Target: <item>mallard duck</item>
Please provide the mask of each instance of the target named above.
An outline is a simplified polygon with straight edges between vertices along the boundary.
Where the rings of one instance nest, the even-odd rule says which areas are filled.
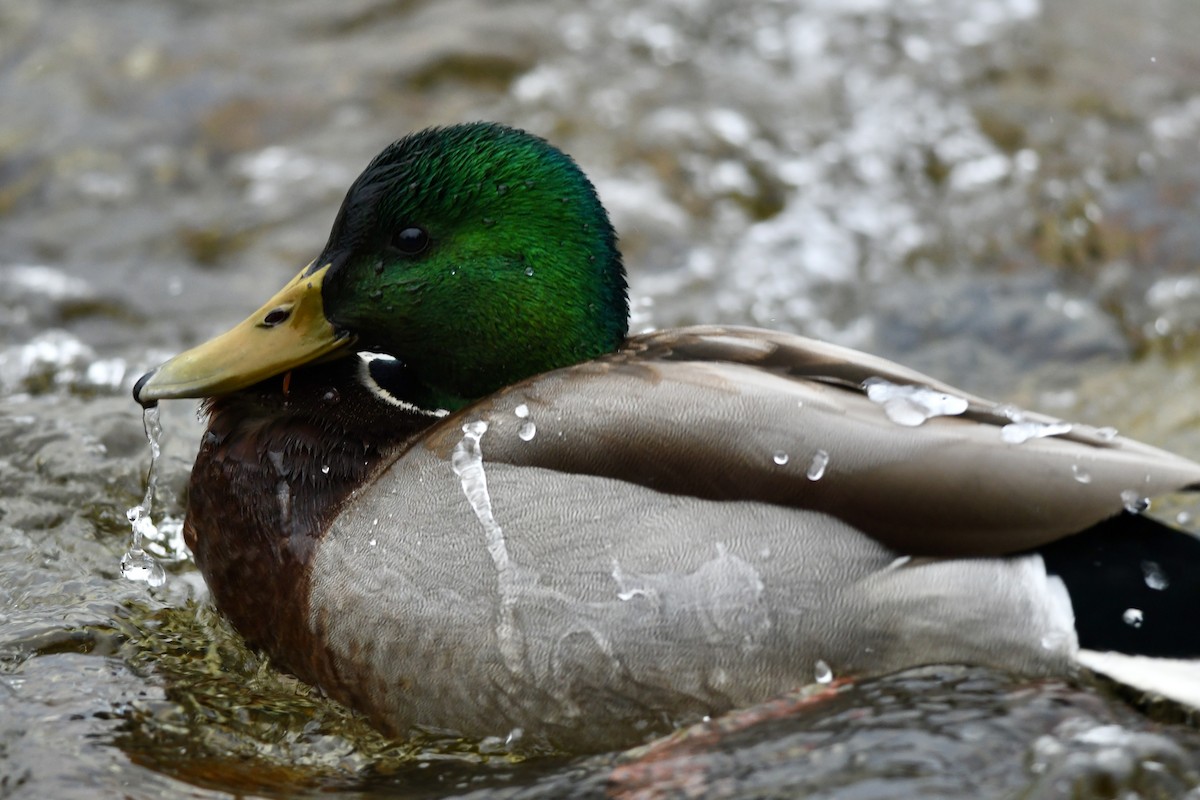
[[[701,326],[627,336],[627,281],[612,226],[589,180],[569,157],[537,136],[479,122],[417,132],[384,149],[350,187],[324,250],[273,298],[234,329],[172,359],[138,380],[133,396],[145,406],[169,398],[203,398],[208,422],[188,491],[185,536],[217,606],[253,646],[396,736],[422,726],[480,738],[518,730],[558,747],[581,750],[627,745],[673,724],[749,704],[816,680],[873,675],[928,663],[977,663],[1032,676],[1067,675],[1083,665],[1200,703],[1199,540],[1138,514],[1147,496],[1200,487],[1200,464],[1098,428],[1069,424],[970,395],[893,362],[799,336],[750,328]],[[1148,686],[1140,658],[1167,665]]]

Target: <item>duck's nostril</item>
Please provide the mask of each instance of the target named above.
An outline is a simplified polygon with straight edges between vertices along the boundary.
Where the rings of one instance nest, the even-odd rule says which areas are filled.
[[[290,316],[290,309],[280,308],[276,308],[266,314],[260,325],[264,327],[273,327],[278,325],[287,320]]]

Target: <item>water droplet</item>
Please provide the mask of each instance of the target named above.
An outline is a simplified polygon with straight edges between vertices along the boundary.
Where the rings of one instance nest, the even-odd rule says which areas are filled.
[[[1120,496],[1125,509],[1129,512],[1135,514],[1139,514],[1148,510],[1151,505],[1150,499],[1141,495],[1137,490],[1132,489],[1128,489],[1121,492]]]
[[[523,403],[515,407],[514,412],[515,416],[519,418],[524,419],[529,416],[529,410],[526,404]]]
[[[810,463],[806,472],[807,478],[812,481],[819,481],[824,475],[829,462],[829,454],[824,450],[818,450],[814,455]]]
[[[1091,482],[1092,478],[1089,472],[1079,464],[1074,464],[1071,469],[1075,481],[1082,484],[1087,484]]]
[[[936,391],[927,386],[894,384],[880,378],[870,378],[862,384],[869,400],[883,406],[884,412],[893,423],[908,427],[915,427],[934,417],[959,415],[964,413],[969,405],[966,399],[950,394]]]
[[[1144,622],[1144,617],[1143,613],[1140,609],[1132,608],[1128,608],[1123,612],[1122,619],[1128,625],[1135,628],[1141,628]]]
[[[520,427],[518,431],[518,435],[520,439],[527,442],[532,440],[536,434],[536,426],[534,422],[530,420],[524,422]]]
[[[524,274],[528,277],[532,277],[534,274],[534,269],[531,267],[525,267]]]
[[[327,465],[323,465],[320,469],[323,475],[324,474],[329,474],[331,468]]]
[[[1178,525],[1187,526],[1191,524],[1193,519],[1192,514],[1186,511],[1180,511],[1175,518]]]
[[[814,676],[817,683],[822,684],[828,684],[832,682],[834,676],[829,664],[823,660],[818,660],[815,664]]]
[[[375,547],[377,544],[377,540],[373,538],[371,539],[370,539],[368,543],[370,547]]]
[[[124,554],[120,562],[120,570],[123,577],[129,580],[144,582],[153,587],[159,587],[166,583],[166,573],[161,564],[152,556],[139,548],[129,550]]]
[[[1003,404],[996,407],[995,413],[1008,419],[1012,422],[1021,422],[1024,416],[1024,411],[1015,405],[1009,404]]]
[[[1157,591],[1163,591],[1167,589],[1169,585],[1169,581],[1164,571],[1158,563],[1150,560],[1142,560],[1141,565],[1145,583],[1148,587]]]
[[[1064,422],[1055,422],[1045,423],[1033,421],[1012,422],[1002,427],[1000,433],[1001,440],[1010,444],[1021,444],[1033,439],[1044,438],[1067,433],[1072,430],[1072,424]]]
[[[1118,430],[1113,427],[1103,427],[1096,430],[1097,437],[1105,441],[1112,441],[1118,434]]]
[[[775,451],[772,457],[773,462],[777,465],[786,465],[789,460],[789,455],[783,451]]]

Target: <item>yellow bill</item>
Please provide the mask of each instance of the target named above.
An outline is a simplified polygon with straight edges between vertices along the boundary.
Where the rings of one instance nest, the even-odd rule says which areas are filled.
[[[354,338],[335,329],[324,314],[321,287],[329,266],[310,272],[311,264],[247,319],[227,332],[176,356],[142,377],[134,387],[134,398],[145,407],[163,399],[208,397],[229,393],[352,346]]]

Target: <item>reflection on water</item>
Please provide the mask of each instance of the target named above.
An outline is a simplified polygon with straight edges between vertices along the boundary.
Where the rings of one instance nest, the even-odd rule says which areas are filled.
[[[294,796],[333,790],[351,796],[521,792],[530,797],[627,791],[686,773],[718,795],[755,773],[764,785],[816,796],[892,784],[896,796],[1130,792],[1173,797],[1200,782],[1193,729],[1155,724],[1099,689],[1023,684],[982,672],[888,679],[842,692],[783,721],[717,720],[728,760],[711,757],[712,732],[691,731],[675,749],[562,761],[424,734],[402,743],[383,741],[358,718],[266,666],[214,615],[179,539],[180,499],[200,432],[188,403],[166,403],[160,504],[171,534],[148,544],[172,575],[159,589],[116,579],[129,524],[120,511],[141,497],[147,449],[129,391],[133,376],[244,316],[243,298],[265,297],[319,250],[345,187],[383,144],[417,127],[483,117],[546,134],[585,165],[614,216],[631,269],[636,327],[703,321],[763,324],[822,336],[898,358],[955,384],[1200,455],[1195,416],[1200,177],[1194,166],[1200,107],[1193,43],[1200,38],[1200,9],[1190,0],[1072,2],[1068,0],[792,0],[608,0],[587,4],[297,1],[284,19],[273,4],[7,2],[0,9],[0,106],[21,111],[0,117],[0,678],[0,796],[64,797],[247,794]],[[825,463],[809,454],[775,454],[803,460],[818,479]]]

